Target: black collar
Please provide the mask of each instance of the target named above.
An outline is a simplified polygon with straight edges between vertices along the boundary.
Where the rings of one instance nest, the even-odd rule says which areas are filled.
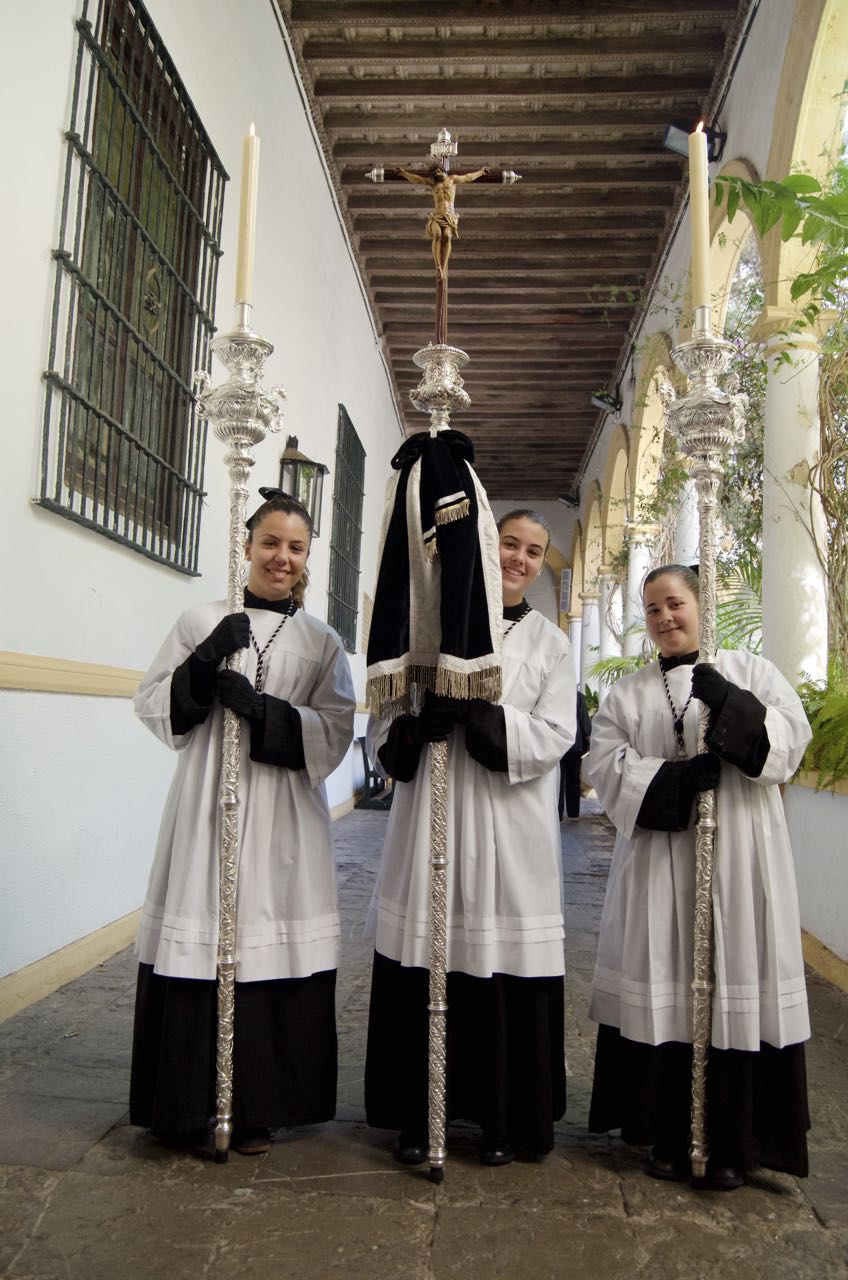
[[[526,603],[524,599],[514,605],[503,605],[503,618],[509,621],[513,621],[523,617],[530,607]]]
[[[292,595],[280,600],[272,601],[261,598],[245,587],[244,592],[244,608],[269,610],[281,614],[294,613],[294,601]]]
[[[659,656],[659,662],[662,669],[666,672],[680,665],[694,665],[697,661],[700,651],[696,650],[687,654],[669,657]]]

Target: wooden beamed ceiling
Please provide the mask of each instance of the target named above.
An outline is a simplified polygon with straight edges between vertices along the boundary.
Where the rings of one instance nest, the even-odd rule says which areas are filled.
[[[658,271],[686,189],[686,161],[662,146],[668,123],[691,127],[702,115],[711,120],[750,0],[305,0],[279,0],[408,429],[422,430],[428,421],[408,403],[419,376],[411,355],[434,338],[435,274],[424,225],[432,204],[429,189],[400,181],[375,185],[364,176],[374,167],[428,169],[430,145],[443,127],[460,143],[452,171],[515,169],[523,178],[515,186],[476,182],[456,190],[461,232],[450,261],[448,339],[471,357],[464,375],[472,406],[451,420],[474,440],[479,475],[492,497],[554,499],[571,491],[600,419],[589,398],[596,389],[615,390],[644,301]]]

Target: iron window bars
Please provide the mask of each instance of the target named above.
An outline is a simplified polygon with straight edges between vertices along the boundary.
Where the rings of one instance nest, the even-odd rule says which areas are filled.
[[[226,175],[156,29],[139,0],[99,0],[95,22],[89,20],[89,0],[76,24],[79,36],[65,174],[49,354],[39,504],[190,575],[197,572],[206,428],[196,417],[191,381],[194,369],[209,368],[224,189]]]

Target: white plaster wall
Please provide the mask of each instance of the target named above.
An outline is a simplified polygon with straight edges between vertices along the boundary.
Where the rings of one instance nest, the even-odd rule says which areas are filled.
[[[267,0],[148,0],[148,7],[231,180],[226,192],[216,318],[219,330],[231,325],[242,140],[252,120],[261,136],[254,326],[276,344],[266,367],[266,385],[285,383],[289,396],[282,437],[270,437],[257,448],[253,484],[275,483],[286,433],[297,435],[303,451],[328,464],[322,535],[313,545],[308,609],[325,618],[338,403],[345,404],[367,453],[361,589],[373,591],[385,479],[401,434],[386,372],[274,11]],[[5,294],[0,333],[7,371],[3,472],[0,478],[0,537],[11,552],[3,567],[0,649],[144,670],[179,612],[193,603],[225,594],[228,485],[220,444],[212,438],[207,451],[199,578],[188,578],[35,506],[54,272],[50,254],[57,241],[76,45],[75,21],[82,6],[73,0],[32,0],[5,12],[0,68],[0,109],[5,120],[21,124],[13,155],[18,198],[0,204]],[[129,701],[21,693],[4,697],[4,743],[16,767],[2,774],[3,858],[17,867],[4,892],[4,919],[21,923],[0,945],[0,974],[40,957],[140,905],[172,760],[134,721]],[[347,800],[362,770],[353,751],[328,786],[331,805]],[[358,698],[364,696],[364,657],[351,656]],[[120,873],[116,875],[116,836],[119,832]]]
[[[125,699],[0,691],[0,716],[5,730],[0,736],[0,774],[4,792],[1,825],[4,873],[0,880],[0,977],[137,908],[143,899],[161,803],[177,760],[134,720],[129,703]]]
[[[787,787],[784,794],[784,804],[794,857],[802,926],[844,960],[848,961],[848,919],[845,908],[848,897],[848,848],[845,841],[848,828],[848,797],[825,791],[818,793],[808,788],[793,785]]]

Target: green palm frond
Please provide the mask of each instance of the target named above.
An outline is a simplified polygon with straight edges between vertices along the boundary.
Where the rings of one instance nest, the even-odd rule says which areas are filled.
[[[719,582],[716,615],[717,646],[721,648],[739,648],[759,653],[762,646],[762,562],[752,556],[745,556],[723,574]]]

